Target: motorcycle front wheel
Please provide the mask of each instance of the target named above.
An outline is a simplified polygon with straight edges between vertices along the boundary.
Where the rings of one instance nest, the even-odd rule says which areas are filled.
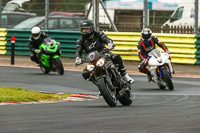
[[[56,58],[55,61],[56,71],[59,75],[63,75],[64,73],[64,68],[62,62],[60,58]]]
[[[124,106],[128,106],[132,104],[132,97],[131,90],[131,86],[127,86],[127,90],[125,90],[125,92],[122,98],[119,99],[119,102]]]
[[[161,71],[163,75],[164,82],[165,82],[169,90],[173,90],[174,88],[174,86],[170,76],[167,70],[166,69],[162,69]]]
[[[117,104],[117,99],[115,93],[112,91],[110,89],[105,78],[102,78],[98,79],[98,88],[107,104],[111,107],[115,107]]]
[[[167,87],[162,85],[161,86],[158,82],[157,84],[160,90],[161,89],[165,89]]]

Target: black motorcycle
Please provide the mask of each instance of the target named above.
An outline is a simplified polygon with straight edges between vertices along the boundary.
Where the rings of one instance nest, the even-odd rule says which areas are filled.
[[[118,99],[120,103],[125,106],[129,106],[132,102],[131,88],[131,84],[130,84],[124,80],[120,74],[119,74],[117,65],[112,62],[106,55],[107,50],[106,50],[101,53],[100,53],[97,51],[90,52],[82,62],[83,63],[88,63],[88,65],[86,67],[90,74],[89,80],[95,84],[98,88],[100,92],[100,95],[102,95],[104,99],[110,107],[115,107],[117,104]]]

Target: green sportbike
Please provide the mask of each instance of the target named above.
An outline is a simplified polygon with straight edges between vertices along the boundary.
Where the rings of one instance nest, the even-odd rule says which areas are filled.
[[[41,70],[44,74],[48,74],[51,71],[56,72],[60,75],[63,75],[64,73],[64,68],[60,57],[61,57],[60,43],[50,38],[45,38],[43,42],[39,47],[39,48],[41,51],[38,55],[38,57],[40,61],[40,65],[39,65]]]

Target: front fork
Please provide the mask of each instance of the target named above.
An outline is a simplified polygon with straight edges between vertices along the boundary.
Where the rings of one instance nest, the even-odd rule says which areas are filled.
[[[167,63],[168,66],[171,74],[174,74],[174,71],[171,63],[169,59],[169,61]]]
[[[173,69],[171,63],[170,62],[161,67],[151,67],[149,70],[152,76],[152,80],[155,82],[157,82],[159,78],[163,78],[162,77],[161,69],[166,68],[168,71],[171,77],[173,76],[170,74],[173,74]]]
[[[125,92],[128,91],[129,91],[130,94],[130,86],[126,85],[129,84],[123,80],[121,76],[120,76],[118,72],[114,67],[112,69],[112,65],[110,69],[109,69],[111,73],[113,80],[112,85],[114,85],[115,89],[114,87],[114,91],[117,97],[117,99],[119,99],[124,96]],[[108,72],[107,70],[107,74],[109,74]],[[109,78],[110,80],[111,82],[111,78]]]

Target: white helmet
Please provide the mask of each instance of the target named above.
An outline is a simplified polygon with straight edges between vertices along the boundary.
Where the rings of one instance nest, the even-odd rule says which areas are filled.
[[[38,27],[33,27],[31,31],[33,38],[36,40],[39,38],[41,33],[40,32],[40,28]]]

